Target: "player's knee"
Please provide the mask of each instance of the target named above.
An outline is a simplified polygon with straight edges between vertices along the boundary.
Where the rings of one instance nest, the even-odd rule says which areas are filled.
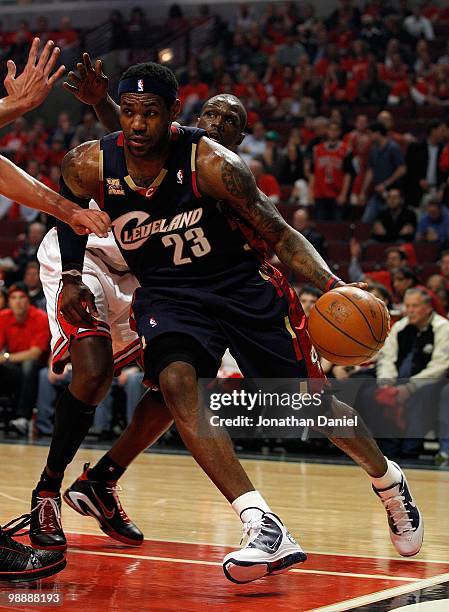
[[[97,363],[73,375],[72,385],[82,390],[83,400],[87,403],[98,404],[106,395],[112,382],[113,374],[113,369],[112,364],[106,363]],[[88,400],[83,398],[89,398]]]
[[[189,364],[177,363],[168,365],[161,373],[159,379],[160,387],[166,404],[175,418],[182,417],[185,412],[190,409],[190,403],[189,399],[197,394],[197,380],[195,370]]]

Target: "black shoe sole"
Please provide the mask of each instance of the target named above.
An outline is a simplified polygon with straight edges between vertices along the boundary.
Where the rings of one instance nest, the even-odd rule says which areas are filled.
[[[16,573],[10,572],[0,572],[0,581],[7,582],[25,582],[34,581],[57,574],[65,568],[67,563],[65,556],[64,558],[51,565],[34,570],[30,570]]]

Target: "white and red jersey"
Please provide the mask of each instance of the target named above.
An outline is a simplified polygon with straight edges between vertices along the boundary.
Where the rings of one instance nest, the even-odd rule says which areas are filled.
[[[343,181],[346,170],[346,162],[350,149],[347,143],[340,141],[334,146],[327,142],[317,144],[313,149],[314,189],[314,198],[327,198],[334,199],[340,195],[343,185]]]

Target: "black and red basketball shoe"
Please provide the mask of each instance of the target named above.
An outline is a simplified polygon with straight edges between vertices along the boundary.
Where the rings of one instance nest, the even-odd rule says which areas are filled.
[[[64,551],[67,547],[67,541],[61,525],[61,497],[58,492],[46,491],[39,491],[35,488],[32,493],[30,520],[30,530],[29,535],[32,546],[39,549]]]
[[[64,569],[66,565],[66,560],[64,556],[61,552],[55,551],[35,550],[16,541],[12,537],[16,532],[29,523],[29,515],[25,515],[17,519],[0,528],[0,581],[12,582],[33,581],[54,575]],[[21,519],[21,522],[14,527],[10,526]]]
[[[80,514],[90,516],[97,520],[102,531],[110,537],[122,543],[134,546],[142,545],[143,540],[143,534],[127,515],[122,506],[117,492],[119,488],[115,482],[100,481],[91,479],[89,475],[89,463],[85,463],[82,475],[62,494],[65,502],[73,509]]]

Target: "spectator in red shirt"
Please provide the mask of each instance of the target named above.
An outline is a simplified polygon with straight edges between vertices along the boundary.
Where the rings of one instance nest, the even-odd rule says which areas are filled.
[[[358,205],[358,195],[361,189],[367,169],[369,153],[372,143],[371,134],[369,130],[368,117],[362,114],[357,116],[354,125],[355,129],[346,135],[344,140],[352,151],[354,162],[354,166],[357,174],[352,186],[351,193],[351,204]]]
[[[182,114],[183,118],[187,119],[197,104],[203,102],[208,98],[209,90],[209,86],[200,80],[198,71],[192,68],[189,72],[189,80],[187,84],[180,87],[179,90],[179,97],[183,111]]]
[[[281,196],[281,188],[276,178],[271,174],[265,174],[263,171],[263,166],[261,162],[257,160],[253,160],[249,162],[249,167],[256,180],[257,187],[276,205],[279,203]]]
[[[19,116],[14,122],[11,128],[0,140],[0,150],[3,153],[14,153],[21,149],[26,143],[28,139],[28,135],[26,131],[26,120]]]
[[[15,417],[10,423],[10,427],[21,435],[26,435],[28,430],[28,423],[37,398],[38,373],[49,349],[50,335],[48,320],[46,313],[30,305],[28,290],[24,283],[17,283],[10,287],[8,294],[9,308],[0,312],[0,345],[2,352],[0,356],[0,383],[2,391],[17,397]]]
[[[64,157],[67,152],[62,135],[55,134],[51,142],[51,147],[48,153],[47,164],[50,166],[56,165],[61,166]]]
[[[324,88],[323,95],[324,101],[332,103],[353,103],[357,97],[358,91],[356,80],[348,79],[348,73],[338,68],[337,64],[332,64],[329,69]]]
[[[234,87],[234,94],[240,98],[245,97],[247,100],[251,108],[257,108],[266,103],[267,97],[266,91],[255,71],[249,71],[246,81],[240,81],[239,84]]]
[[[32,160],[40,164],[45,164],[48,157],[48,147],[44,141],[42,141],[39,132],[33,129],[29,132],[27,144],[17,151],[14,157],[14,162],[18,165],[22,166],[28,161]]]
[[[313,171],[310,181],[311,200],[315,203],[315,219],[320,220],[327,220],[342,217],[342,206],[347,203],[352,172],[352,160],[348,146],[340,139],[341,131],[340,125],[332,120],[329,124],[327,141],[314,146],[312,155]]]

